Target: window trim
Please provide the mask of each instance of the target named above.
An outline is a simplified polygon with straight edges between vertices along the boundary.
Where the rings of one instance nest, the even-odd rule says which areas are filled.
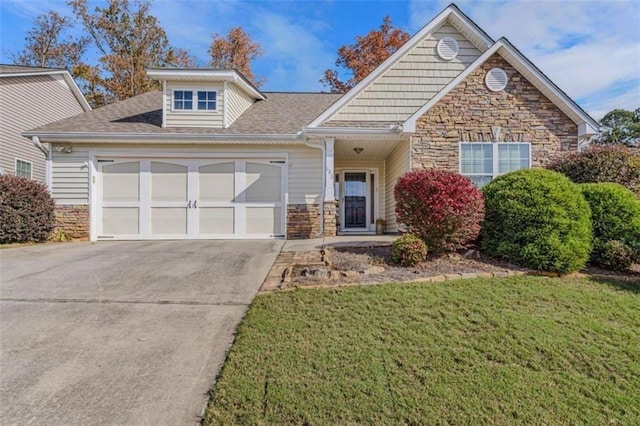
[[[29,173],[28,179],[33,179],[33,162],[32,162],[25,160],[16,157],[14,163],[14,175],[20,177],[27,178],[26,176],[22,176],[18,175],[18,161],[29,164],[29,169],[30,175]]]
[[[470,176],[490,176],[486,173],[462,173],[462,146],[474,144],[481,145],[492,145],[492,167],[491,180],[493,180],[504,173],[498,173],[499,163],[499,145],[528,145],[528,157],[529,163],[527,168],[530,169],[532,166],[532,146],[531,142],[479,142],[461,142],[458,143],[459,146],[458,153],[459,160],[458,169],[459,174],[469,177]]]
[[[220,90],[216,88],[204,88],[182,87],[173,87],[171,90],[171,100],[170,105],[171,107],[170,112],[178,114],[205,114],[220,113],[219,102],[219,96]],[[216,108],[212,110],[201,110],[197,108],[198,98],[198,92],[215,92],[215,100]],[[192,109],[175,109],[175,91],[188,91],[192,92]]]

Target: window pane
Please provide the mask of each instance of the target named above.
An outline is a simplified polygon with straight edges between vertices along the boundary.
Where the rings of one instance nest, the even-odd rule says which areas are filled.
[[[15,172],[16,176],[26,178],[31,178],[31,163],[24,161],[20,160],[16,160],[16,168]]]
[[[206,105],[207,105],[206,101],[198,101],[198,108],[199,110],[203,110],[207,109]]]
[[[187,100],[192,100],[192,94],[194,94],[190,91],[184,91],[184,99]]]
[[[470,143],[470,144],[461,144],[461,174],[477,173],[492,174],[493,168],[492,148],[491,144],[480,144]]]
[[[468,176],[474,183],[478,188],[481,188],[492,180],[492,176]]]
[[[528,168],[530,164],[529,157],[529,149],[528,144],[505,143],[507,144],[498,144],[499,159],[498,164],[498,173],[502,174],[523,168]]]
[[[207,98],[206,92],[200,91],[198,93],[198,100],[201,101],[205,101]]]
[[[174,92],[175,96],[175,99],[178,100],[182,100],[184,92],[182,91],[176,91]]]
[[[191,100],[188,100],[184,101],[184,109],[193,109],[193,104]]]

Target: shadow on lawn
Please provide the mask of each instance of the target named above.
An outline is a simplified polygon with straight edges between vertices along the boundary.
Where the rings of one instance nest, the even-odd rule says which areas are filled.
[[[631,276],[629,280],[616,278],[612,277],[601,276],[592,276],[592,279],[596,282],[606,284],[616,288],[638,294],[640,294],[640,276]]]

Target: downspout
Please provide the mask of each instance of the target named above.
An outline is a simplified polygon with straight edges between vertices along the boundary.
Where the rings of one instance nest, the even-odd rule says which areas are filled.
[[[46,161],[45,162],[45,177],[46,185],[50,192],[52,191],[52,154],[50,149],[45,148],[43,144],[42,144],[37,136],[33,136],[32,141],[35,147],[45,154]]]
[[[322,159],[322,187],[320,205],[320,229],[318,234],[316,237],[321,238],[324,234],[324,202],[326,186],[326,163],[325,146],[324,141],[320,143],[315,143],[308,140],[304,134],[304,142],[308,147],[318,149],[321,151]]]

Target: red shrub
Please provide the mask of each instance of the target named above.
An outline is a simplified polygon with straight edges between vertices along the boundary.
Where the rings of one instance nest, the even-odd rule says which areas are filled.
[[[408,172],[400,177],[395,187],[394,194],[396,201],[396,214],[399,221],[407,226],[409,231],[423,239],[431,251],[435,253],[455,250],[466,247],[477,238],[481,227],[481,222],[484,216],[484,198],[482,192],[473,184],[471,180],[459,174],[437,169],[427,169]]]
[[[9,175],[0,175],[0,243],[7,243],[33,241],[42,241],[48,238],[54,226],[54,209],[55,205],[46,187],[38,182],[27,179]]]

